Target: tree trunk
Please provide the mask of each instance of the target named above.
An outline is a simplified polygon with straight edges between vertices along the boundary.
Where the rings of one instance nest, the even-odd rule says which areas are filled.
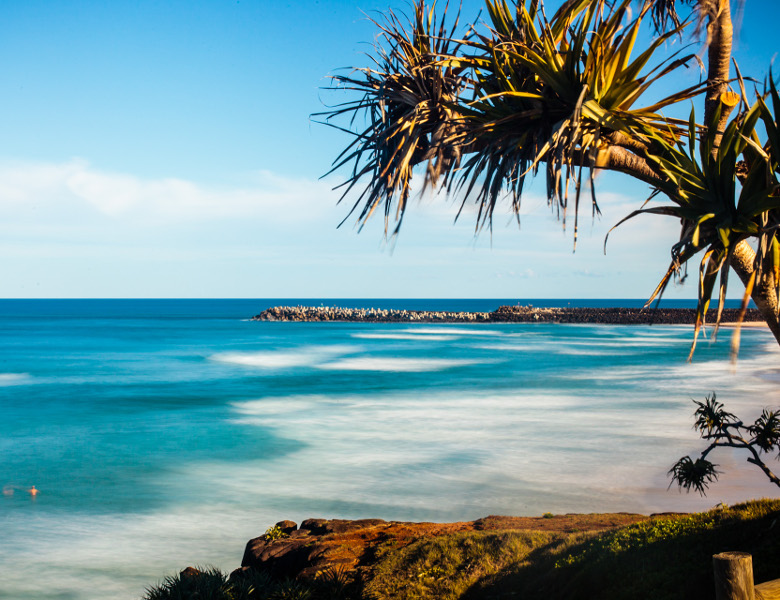
[[[704,3],[711,12],[707,26],[708,58],[708,65],[707,76],[708,86],[705,101],[705,118],[704,123],[705,127],[715,126],[716,134],[712,150],[714,156],[719,145],[729,114],[735,105],[721,104],[721,95],[728,91],[728,85],[733,35],[733,26],[731,18],[729,0],[713,0]],[[713,123],[714,116],[720,104],[722,111],[717,123]]]
[[[763,278],[755,282],[751,297],[780,345],[780,321],[778,317],[778,301],[773,273],[765,273]],[[755,252],[746,241],[741,241],[735,248],[732,258],[731,266],[746,286],[754,270],[755,258]]]

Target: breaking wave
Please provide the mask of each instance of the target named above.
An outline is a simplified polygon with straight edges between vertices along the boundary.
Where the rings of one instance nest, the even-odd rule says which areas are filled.
[[[296,367],[316,367],[334,357],[356,352],[357,348],[353,346],[335,346],[308,346],[295,349],[287,349],[280,351],[234,352],[223,352],[212,355],[208,359],[219,362],[264,369],[280,369]]]
[[[343,359],[318,365],[318,368],[328,370],[361,371],[413,372],[431,372],[484,363],[485,361],[466,359],[428,359],[385,357],[356,357]]]

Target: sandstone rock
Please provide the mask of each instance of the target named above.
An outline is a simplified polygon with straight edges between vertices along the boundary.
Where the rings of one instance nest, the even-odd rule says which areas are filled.
[[[376,555],[376,551],[382,544],[391,543],[396,547],[403,547],[421,538],[468,531],[500,530],[591,531],[607,529],[649,519],[645,516],[625,514],[604,514],[600,515],[557,515],[552,518],[491,516],[471,522],[445,523],[422,523],[388,522],[380,519],[346,520],[307,519],[287,538],[268,541],[263,537],[255,538],[247,543],[241,568],[231,573],[231,578],[240,577],[254,569],[263,571],[275,577],[309,579],[329,570],[357,571],[369,565]]]
[[[300,526],[300,530],[307,530],[313,533],[317,534],[321,533],[320,528],[328,521],[325,519],[311,518],[303,521]]]
[[[308,519],[301,523],[301,528],[309,531],[315,535],[323,535],[335,533],[343,533],[367,527],[385,524],[386,520],[378,519],[347,520],[337,519],[332,520],[318,519]]]
[[[249,567],[267,571],[276,577],[283,578],[293,578],[304,568],[311,566],[308,560],[309,549],[306,548],[307,540],[303,538],[285,538],[268,541],[263,536],[251,540],[247,543],[241,565],[243,567]]]
[[[275,527],[277,527],[285,534],[289,536],[293,532],[298,529],[297,525],[294,521],[288,520],[284,520],[275,524]]]
[[[296,529],[289,534],[290,538],[297,538],[306,536],[310,535],[310,531],[303,529]]]
[[[351,545],[333,541],[334,537],[386,525],[386,521],[380,519],[346,520],[306,519],[298,529],[293,521],[282,521],[277,524],[282,530],[290,530],[289,537],[272,540],[267,540],[264,535],[253,539],[247,543],[241,565],[243,569],[254,569],[263,570],[278,578],[311,578],[321,571],[339,567],[350,569],[358,565],[363,548],[361,544]],[[240,572],[234,572],[236,576],[240,576]]]

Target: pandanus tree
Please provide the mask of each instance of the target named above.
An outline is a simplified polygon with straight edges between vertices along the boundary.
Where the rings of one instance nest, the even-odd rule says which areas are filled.
[[[769,71],[764,82],[743,78],[732,58],[733,25],[729,0],[688,0],[691,15],[681,20],[674,0],[566,0],[552,16],[547,15],[541,0],[485,0],[485,18],[464,27],[450,8],[415,0],[409,19],[391,12],[375,20],[379,33],[370,65],[333,77],[333,88],[351,94],[351,98],[320,115],[328,123],[350,134],[350,141],[334,162],[333,171],[348,170],[341,197],[352,202],[351,212],[362,226],[378,209],[384,214],[386,236],[397,233],[410,202],[413,178],[422,177],[422,187],[442,187],[465,203],[477,203],[477,229],[490,228],[496,205],[507,201],[518,215],[527,175],[545,177],[548,202],[564,222],[572,222],[575,249],[583,193],[594,215],[599,212],[594,175],[599,171],[615,171],[648,184],[648,199],[619,223],[646,214],[667,215],[681,235],[671,249],[671,261],[647,304],[661,297],[670,280],[685,275],[689,261],[698,259],[698,298],[691,355],[713,298],[718,297],[715,328],[720,322],[731,270],[744,282],[743,313],[751,297],[779,344],[778,292],[780,284],[780,184],[780,97]],[[700,82],[658,99],[655,83],[668,90],[679,69],[703,66]],[[670,41],[691,37],[691,52],[669,53]],[[739,326],[731,340],[734,354],[739,345]]]
[[[322,114],[326,122],[351,134],[350,142],[334,162],[333,170],[350,170],[342,189],[361,225],[379,209],[384,215],[386,233],[398,233],[411,196],[413,177],[423,177],[423,186],[441,186],[478,206],[477,228],[490,226],[496,205],[506,199],[519,212],[526,175],[545,175],[548,200],[564,221],[573,219],[575,246],[583,187],[588,186],[592,212],[599,212],[593,175],[600,170],[617,171],[646,183],[656,204],[639,207],[625,219],[647,213],[668,215],[681,225],[679,241],[672,247],[670,264],[648,304],[661,295],[671,279],[680,274],[694,256],[700,257],[696,335],[702,325],[717,285],[719,322],[730,271],[734,270],[746,286],[745,301],[753,299],[779,343],[778,296],[780,245],[777,236],[780,196],[778,183],[780,98],[770,76],[763,90],[730,74],[732,27],[729,0],[700,0],[687,20],[681,22],[672,0],[652,0],[633,7],[631,0],[568,0],[548,19],[541,0],[520,0],[512,6],[504,0],[485,0],[487,20],[459,29],[459,17],[448,18],[446,5],[437,19],[435,5],[417,0],[409,22],[392,12],[376,20],[380,33],[370,65],[333,78],[335,89],[353,93],[351,99]],[[697,53],[667,55],[666,42],[689,33],[697,30],[708,55],[706,75],[699,84],[648,102],[650,86],[699,61]],[[664,108],[703,98],[702,122],[692,110],[688,120],[663,116]],[[640,30],[650,20],[656,36],[642,48],[636,48]]]

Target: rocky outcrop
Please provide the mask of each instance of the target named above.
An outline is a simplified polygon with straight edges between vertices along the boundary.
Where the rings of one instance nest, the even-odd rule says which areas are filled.
[[[253,539],[247,543],[241,564],[242,568],[253,568],[266,571],[278,578],[313,578],[317,573],[329,569],[340,568],[351,569],[357,566],[363,554],[363,544],[345,544],[346,539],[350,538],[353,532],[362,532],[356,537],[367,540],[380,526],[388,525],[386,521],[378,519],[368,519],[351,521],[341,520],[307,519],[298,528],[294,522],[284,521],[277,523],[275,527],[284,532],[284,537],[275,539],[267,534]]]
[[[410,322],[433,323],[493,323],[506,322],[529,323],[578,323],[636,325],[641,324],[693,324],[695,320],[695,309],[678,309],[588,308],[536,308],[532,306],[502,306],[492,312],[457,312],[342,308],[334,307],[278,306],[270,308],[255,316],[252,320],[268,321],[319,322],[335,321],[350,322]],[[721,322],[734,322],[738,320],[739,309],[728,309],[723,312]],[[749,309],[745,315],[744,321],[763,321],[757,309]],[[707,323],[715,323],[716,311],[710,310],[707,316]]]
[[[312,579],[319,573],[342,570],[357,571],[370,565],[380,544],[390,544],[396,548],[405,546],[420,538],[469,531],[512,530],[555,531],[568,532],[605,530],[649,519],[643,515],[619,513],[615,514],[576,515],[571,514],[541,517],[515,517],[489,516],[475,521],[437,524],[431,523],[390,522],[379,519],[345,520],[307,519],[298,526],[292,521],[281,521],[268,531],[276,532],[251,539],[246,545],[241,567],[231,574],[232,578],[240,577],[252,569],[264,571],[279,579],[293,578]],[[286,532],[283,537],[278,537],[280,532]]]

